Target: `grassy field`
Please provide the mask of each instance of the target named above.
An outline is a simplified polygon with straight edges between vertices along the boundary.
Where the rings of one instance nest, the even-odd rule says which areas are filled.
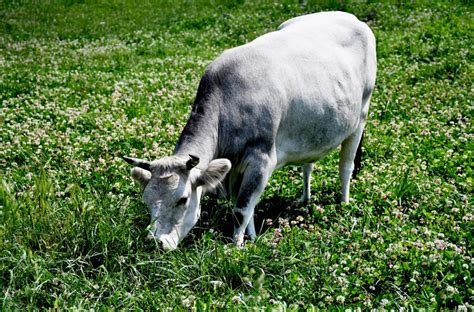
[[[268,1],[156,2],[98,1],[35,2],[21,5],[13,1],[0,1],[0,177],[0,264],[1,310],[64,308],[89,309],[218,309],[264,307],[285,310],[328,308],[343,309],[395,309],[410,308],[473,309],[474,293],[473,128],[473,8],[470,3],[429,1],[406,4],[318,1],[272,3]],[[177,251],[164,252],[145,239],[149,216],[138,186],[133,183],[121,155],[154,159],[170,154],[189,113],[201,74],[207,65],[225,49],[248,42],[294,16],[324,10],[350,11],[369,24],[377,36],[378,77],[366,133],[362,170],[352,189],[352,203],[340,206],[336,152],[317,164],[313,177],[313,200],[306,206],[296,204],[303,186],[299,167],[291,167],[275,172],[257,209],[259,223],[268,218],[257,241],[241,249],[233,247],[225,237],[231,229],[231,203],[207,197],[203,203],[205,214],[192,234]]]

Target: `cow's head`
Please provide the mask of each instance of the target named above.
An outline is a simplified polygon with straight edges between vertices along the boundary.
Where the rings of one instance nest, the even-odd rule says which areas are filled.
[[[152,162],[128,157],[123,157],[127,162],[135,166],[131,171],[132,177],[144,187],[143,200],[150,209],[151,221],[149,237],[160,241],[165,249],[175,249],[179,243],[189,232],[199,219],[200,213],[200,203],[201,195],[219,185],[231,168],[231,162],[226,159],[216,159],[210,162],[207,168],[199,168],[199,158],[190,155],[185,158],[177,156],[166,157]]]

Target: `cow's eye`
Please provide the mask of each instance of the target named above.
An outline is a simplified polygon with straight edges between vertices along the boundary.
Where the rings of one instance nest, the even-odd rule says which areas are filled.
[[[182,197],[184,198],[179,199],[177,203],[177,206],[184,205],[185,205],[187,201],[187,197]]]

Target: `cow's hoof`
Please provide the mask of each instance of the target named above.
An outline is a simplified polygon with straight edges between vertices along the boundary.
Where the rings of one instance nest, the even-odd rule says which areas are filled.
[[[310,197],[305,195],[302,195],[298,201],[299,204],[304,205],[308,204],[308,203],[310,199]]]
[[[242,234],[240,235],[235,235],[234,238],[234,242],[236,246],[237,247],[241,248],[244,247],[244,235]]]
[[[342,206],[349,205],[352,200],[353,199],[347,198],[342,198],[341,200],[341,204]]]

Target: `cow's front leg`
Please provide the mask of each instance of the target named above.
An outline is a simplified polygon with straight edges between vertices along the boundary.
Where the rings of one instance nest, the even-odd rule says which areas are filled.
[[[234,236],[233,238],[236,245],[240,247],[244,245],[244,233],[246,230],[251,240],[255,239],[256,234],[253,217],[254,213],[254,209],[260,197],[275,166],[275,161],[269,157],[260,157],[257,159],[253,159],[249,161],[249,165],[244,172],[242,181],[237,198],[234,210],[235,221]]]
[[[246,228],[245,233],[249,236],[252,241],[254,241],[256,237],[256,233],[254,221],[254,216],[252,216],[249,220],[249,222]]]

